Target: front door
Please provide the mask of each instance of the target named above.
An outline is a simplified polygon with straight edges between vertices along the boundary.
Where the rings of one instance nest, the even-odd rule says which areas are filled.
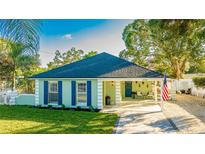
[[[131,97],[132,95],[132,82],[130,81],[125,81],[125,97]]]

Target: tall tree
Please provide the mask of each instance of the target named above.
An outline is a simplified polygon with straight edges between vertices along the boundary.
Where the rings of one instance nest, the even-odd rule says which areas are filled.
[[[0,78],[1,80],[5,80],[10,83],[11,81],[12,85],[12,89],[14,89],[16,85],[16,79],[17,71],[18,71],[26,66],[33,65],[31,64],[36,63],[37,59],[37,52],[39,48],[40,32],[41,27],[41,23],[40,20],[22,19],[0,19],[0,72],[1,76]]]
[[[130,24],[124,29],[123,36],[127,49],[123,51],[121,51],[120,56],[129,59],[138,64],[151,67],[160,71],[168,73],[171,76],[178,79],[183,77],[183,73],[189,70],[189,67],[197,64],[204,59],[205,53],[205,20],[136,20]]]
[[[97,51],[91,51],[85,54],[84,55],[82,59],[88,58],[93,56],[97,54]]]
[[[60,66],[74,62],[79,60],[93,56],[97,54],[97,52],[95,51],[91,51],[87,53],[86,53],[82,50],[78,50],[75,48],[70,48],[72,49],[68,50],[67,51],[62,53],[58,50],[56,50],[55,55],[55,56],[52,61],[47,64],[48,68],[48,69],[52,69]]]
[[[27,47],[22,44],[15,43],[11,42],[9,42],[9,47],[7,47],[7,50],[3,52],[4,51],[0,52],[0,57],[4,57],[0,60],[2,60],[2,68],[7,72],[4,74],[10,76],[11,80],[11,86],[13,90],[16,88],[16,82],[17,72],[18,70],[26,67],[30,65],[38,64],[39,63],[38,58],[40,57],[36,54],[28,54],[27,49]],[[4,67],[3,63],[8,64]],[[5,70],[6,69],[8,70]]]

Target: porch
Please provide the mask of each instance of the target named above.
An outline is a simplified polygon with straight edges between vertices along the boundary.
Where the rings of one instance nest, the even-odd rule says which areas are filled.
[[[153,79],[149,78],[151,79],[122,79],[102,80],[98,80],[98,101],[102,101],[102,105],[103,107],[111,105],[116,105],[134,103],[144,100],[148,100],[156,102],[161,100],[161,90],[162,82],[163,82],[161,78]],[[107,98],[108,99],[110,100],[108,102]]]

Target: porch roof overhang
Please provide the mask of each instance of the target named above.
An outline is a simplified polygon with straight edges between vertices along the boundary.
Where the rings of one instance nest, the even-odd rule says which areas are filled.
[[[161,81],[164,79],[162,78],[98,78],[98,80],[105,81]],[[169,81],[173,79],[167,78],[168,81],[169,79]]]

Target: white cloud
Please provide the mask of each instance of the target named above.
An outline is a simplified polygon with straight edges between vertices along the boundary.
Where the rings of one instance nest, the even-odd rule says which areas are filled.
[[[62,37],[65,39],[70,40],[72,39],[72,35],[70,34],[66,34]]]

